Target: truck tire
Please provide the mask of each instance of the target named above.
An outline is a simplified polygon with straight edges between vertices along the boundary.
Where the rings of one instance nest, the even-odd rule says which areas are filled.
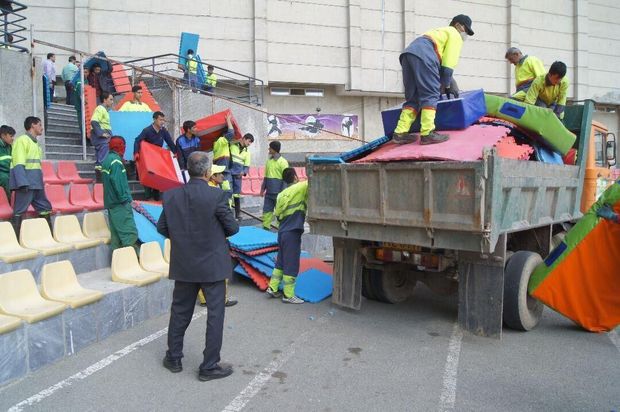
[[[364,267],[362,270],[362,295],[368,299],[377,300],[372,291],[371,277],[373,272],[380,272],[379,270],[366,268]]]
[[[373,273],[371,277],[372,292],[376,299],[383,302],[393,304],[403,302],[412,295],[416,284],[416,279],[408,274],[407,271],[397,270],[386,270],[382,271],[375,271],[378,273]]]
[[[503,317],[504,323],[512,329],[526,331],[533,329],[539,322],[544,308],[543,304],[528,294],[528,283],[531,275],[535,268],[542,262],[542,258],[536,253],[528,251],[517,251],[509,259],[505,269],[504,290]]]

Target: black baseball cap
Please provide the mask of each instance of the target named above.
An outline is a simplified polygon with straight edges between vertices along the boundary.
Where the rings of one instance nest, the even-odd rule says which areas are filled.
[[[473,36],[475,32],[471,29],[472,21],[470,17],[466,15],[461,14],[456,16],[452,19],[452,20],[450,24],[452,26],[456,23],[460,23],[465,27],[466,31],[469,36]]]

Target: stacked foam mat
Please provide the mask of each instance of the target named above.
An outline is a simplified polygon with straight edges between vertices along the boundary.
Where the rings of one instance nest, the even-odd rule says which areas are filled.
[[[587,330],[595,332],[610,331],[620,324],[620,224],[597,216],[597,211],[606,205],[612,207],[616,213],[620,213],[620,181],[609,187],[592,207],[566,235],[564,239],[535,270],[529,281],[528,290],[531,295],[572,320]]]
[[[260,290],[266,290],[273,270],[275,266],[277,255],[277,234],[254,227],[246,226],[240,228],[240,232],[229,238],[233,257],[239,262],[234,270],[237,274],[252,280]],[[332,294],[332,267],[321,260],[311,258],[307,253],[302,251],[300,258],[300,272],[297,278],[295,294],[306,301],[313,303],[322,301]]]

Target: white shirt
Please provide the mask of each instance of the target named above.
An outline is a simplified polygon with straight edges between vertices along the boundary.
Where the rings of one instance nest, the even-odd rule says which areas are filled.
[[[43,69],[44,73],[48,78],[49,82],[56,81],[56,75],[55,64],[51,60],[47,59],[43,62]]]

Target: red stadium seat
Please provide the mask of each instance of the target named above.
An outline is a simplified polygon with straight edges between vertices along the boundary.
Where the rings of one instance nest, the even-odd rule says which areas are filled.
[[[0,189],[0,219],[7,219],[11,218],[13,214],[13,210],[9,202],[5,192],[3,189]]]
[[[96,203],[93,198],[88,186],[85,184],[72,184],[70,188],[69,196],[69,200],[72,204],[80,207],[89,211],[99,210],[103,208],[103,204]]]
[[[261,178],[257,178],[259,179],[252,179],[252,194],[255,196],[260,196],[260,190],[262,185],[263,179]]]
[[[64,186],[58,185],[45,185],[45,191],[46,195],[52,206],[52,213],[58,213],[67,214],[80,212],[84,209],[82,206],[74,205],[70,204],[66,196]]]
[[[49,161],[42,161],[41,165],[43,176],[43,180],[45,184],[62,184],[62,185],[70,183],[70,180],[64,179],[59,178],[54,169],[53,163]]]
[[[103,184],[101,183],[96,183],[94,186],[93,194],[93,198],[94,202],[103,206],[104,202],[104,191]]]
[[[92,183],[93,179],[84,178],[80,177],[76,166],[75,162],[71,161],[58,161],[58,177],[61,179],[66,179],[70,180],[70,182],[79,184],[84,183]]]
[[[256,178],[260,177],[259,172],[260,167],[250,167],[248,172],[248,176],[246,177],[252,178]]]
[[[252,179],[246,177],[242,179],[242,181],[241,194],[246,195],[252,195]]]
[[[258,170],[258,177],[263,178],[264,176],[265,168],[263,167],[259,167],[257,168]]]

